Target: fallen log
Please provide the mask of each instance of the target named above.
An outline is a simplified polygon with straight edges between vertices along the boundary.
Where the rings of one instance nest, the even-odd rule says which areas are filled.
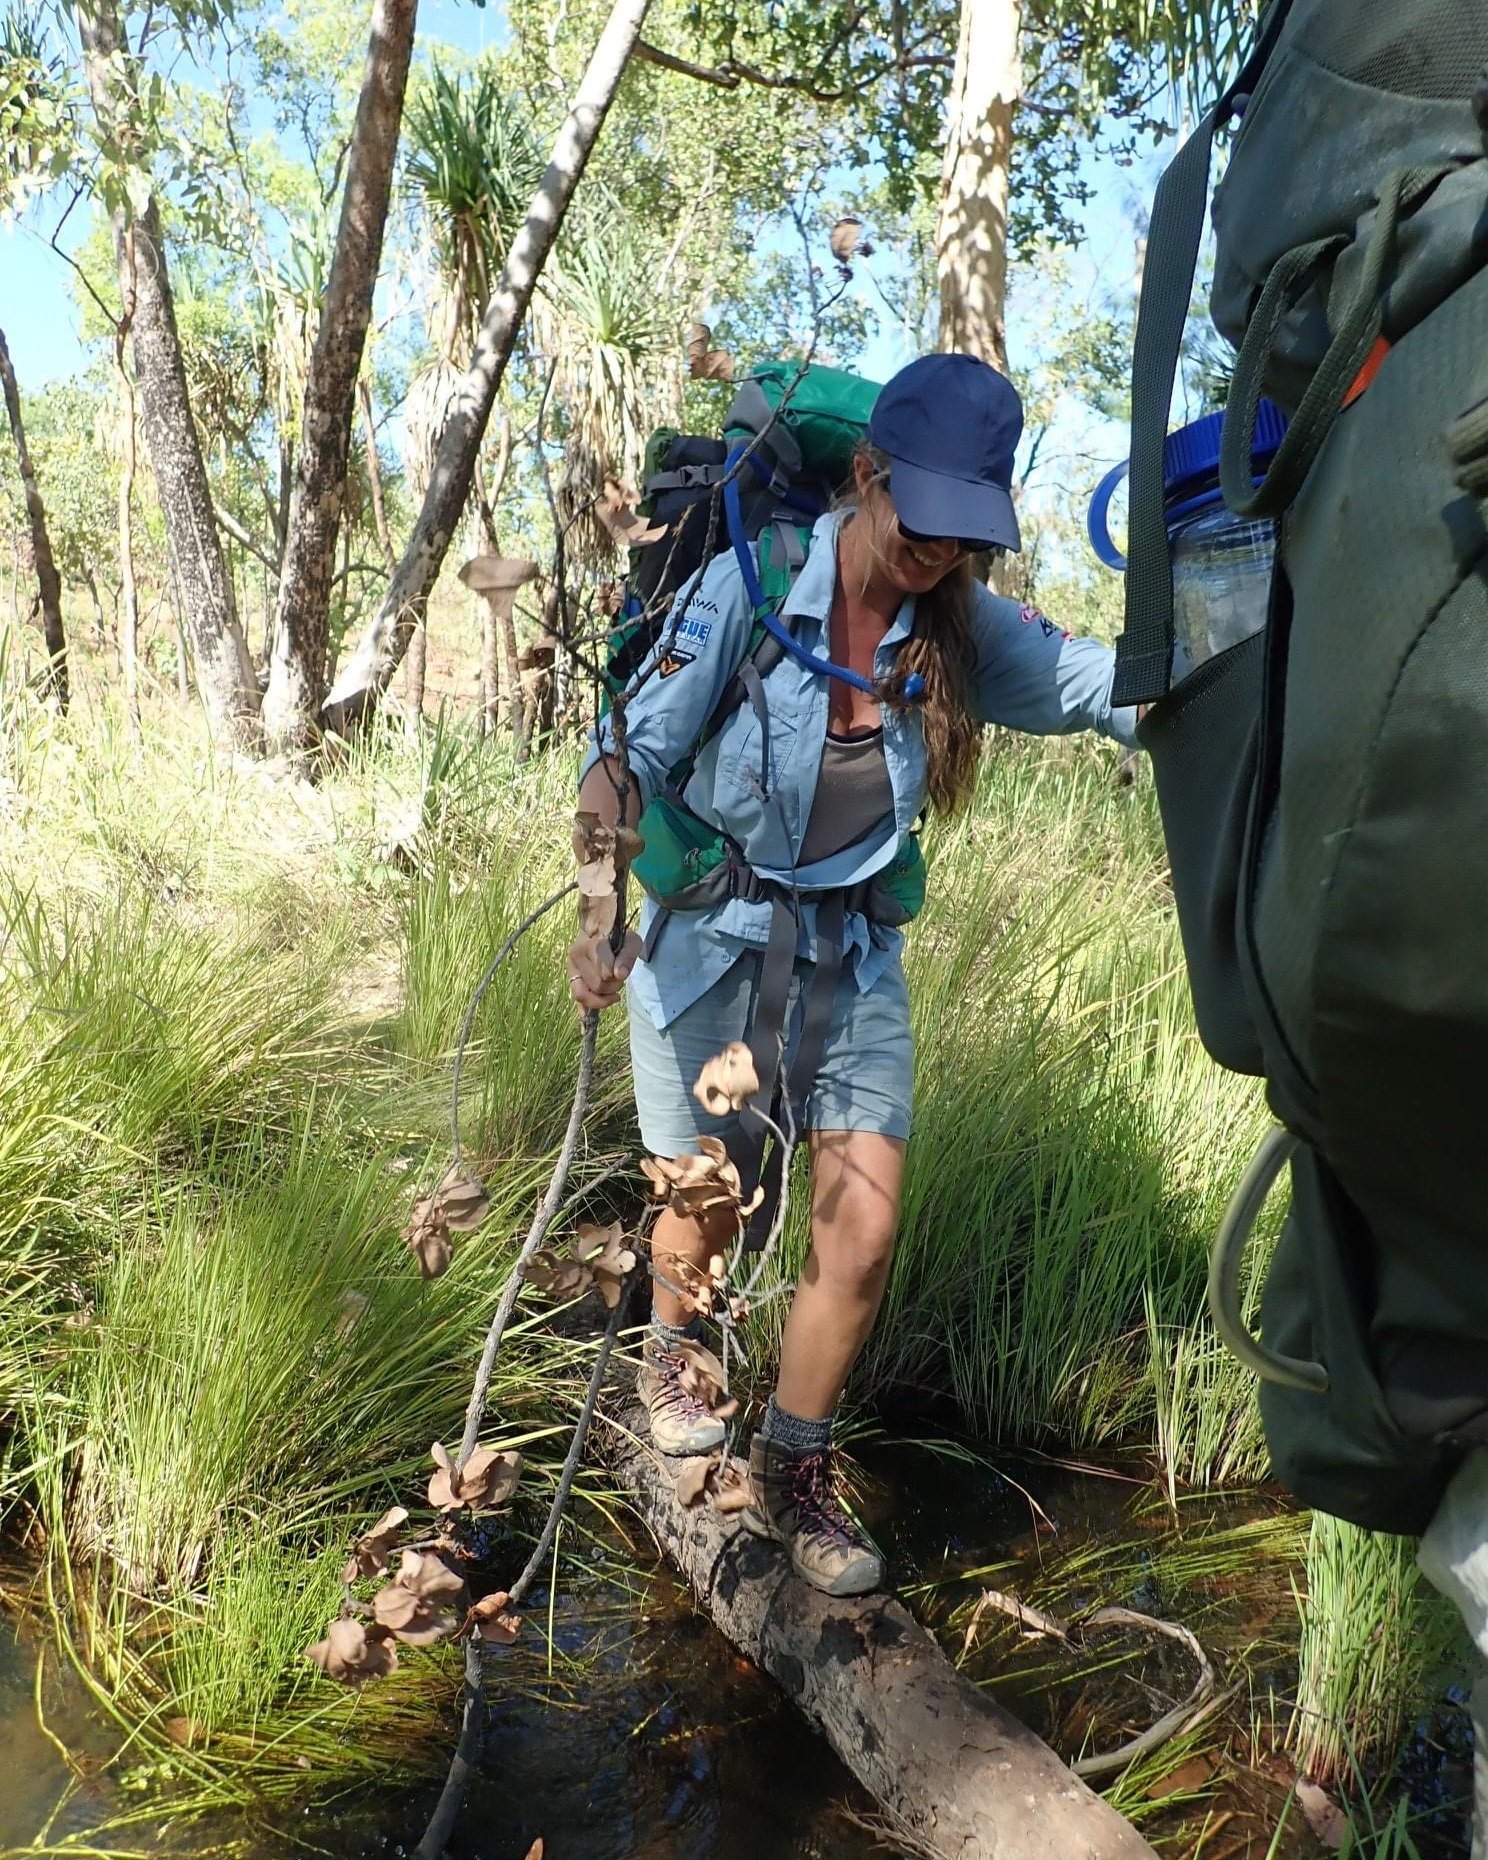
[[[676,1497],[668,1463],[648,1446],[639,1409],[628,1403],[607,1415],[598,1449],[623,1483],[656,1541],[721,1631],[783,1688],[885,1810],[891,1822],[942,1860],[1156,1860],[1152,1849],[1128,1822],[1083,1783],[1036,1735],[959,1674],[927,1631],[893,1597],[828,1598],[795,1577],[779,1547],[755,1537],[707,1502],[685,1508]]]

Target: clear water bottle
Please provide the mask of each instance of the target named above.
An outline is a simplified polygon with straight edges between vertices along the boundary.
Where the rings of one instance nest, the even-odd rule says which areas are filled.
[[[1218,478],[1219,448],[1224,416],[1220,411],[1169,434],[1164,446],[1164,502],[1172,565],[1175,646],[1173,680],[1257,633],[1266,622],[1275,542],[1275,522],[1246,520],[1233,515],[1224,504]],[[1111,541],[1107,524],[1110,497],[1128,469],[1125,460],[1104,477],[1091,502],[1087,529],[1096,554],[1107,566],[1124,571],[1126,560]],[[1257,412],[1251,471],[1258,482],[1287,429],[1285,417],[1274,403],[1262,399]]]
[[[1252,636],[1264,626],[1267,615],[1275,539],[1274,521],[1239,521],[1221,503],[1168,526],[1172,566],[1175,644],[1192,668]]]

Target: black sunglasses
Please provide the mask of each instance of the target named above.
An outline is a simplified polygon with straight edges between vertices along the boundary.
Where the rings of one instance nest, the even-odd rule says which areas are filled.
[[[949,538],[924,534],[910,528],[896,515],[896,523],[901,536],[907,541],[922,546],[933,545],[952,540],[958,550],[966,554],[1003,554],[1003,545],[963,538]]]

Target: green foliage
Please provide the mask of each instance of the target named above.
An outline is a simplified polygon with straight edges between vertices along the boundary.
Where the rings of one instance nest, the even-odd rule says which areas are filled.
[[[52,50],[39,20],[13,4],[0,20],[0,220],[24,207],[30,196],[43,191],[64,174],[73,155],[78,97],[60,54]]]
[[[806,8],[759,0],[723,6],[712,0],[689,0],[684,22],[689,55],[744,85],[766,83],[793,113],[831,125],[835,160],[859,170],[882,166],[890,207],[903,212],[938,187],[944,110],[962,15],[959,0],[877,0]],[[1017,114],[1011,240],[1020,253],[1042,238],[1075,238],[1088,187],[1081,172],[1091,142],[1102,138],[1117,157],[1128,158],[1135,137],[1167,122],[1153,115],[1166,87],[1204,95],[1229,63],[1255,9],[1245,0],[1023,0],[1023,106]],[[659,43],[667,43],[659,23],[650,30]]]
[[[456,77],[437,61],[412,92],[405,111],[405,176],[431,224],[438,264],[453,299],[452,325],[468,346],[516,230],[520,227],[544,169],[544,158],[493,63],[487,61],[468,74]]]

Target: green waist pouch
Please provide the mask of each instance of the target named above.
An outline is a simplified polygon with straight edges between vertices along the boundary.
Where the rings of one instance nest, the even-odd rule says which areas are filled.
[[[658,795],[644,809],[638,827],[645,846],[629,868],[646,893],[668,912],[708,909],[733,897],[766,897],[765,883],[757,878],[725,833],[666,795]],[[896,928],[908,923],[923,907],[926,895],[926,864],[918,833],[911,832],[902,837],[892,862],[861,885],[848,889],[847,908],[861,911],[873,922]]]

